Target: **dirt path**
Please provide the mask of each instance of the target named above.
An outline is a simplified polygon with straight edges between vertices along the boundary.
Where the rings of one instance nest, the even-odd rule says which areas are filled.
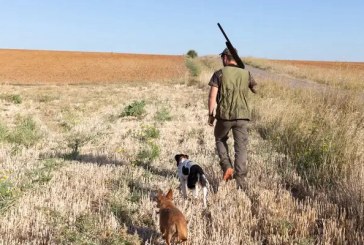
[[[314,82],[309,80],[296,78],[285,74],[279,74],[260,69],[251,66],[247,66],[247,68],[252,74],[256,79],[272,79],[280,81],[285,83],[294,88],[301,88],[324,89],[328,87],[328,86]]]
[[[260,69],[246,65],[247,69],[251,72],[253,76],[257,81],[262,80],[273,80],[278,81],[289,86],[289,87],[302,89],[317,90],[324,92],[338,92],[338,91],[344,95],[354,96],[358,96],[358,98],[364,101],[364,92],[362,91],[345,90],[318,83],[314,81],[306,79],[302,79],[291,76],[287,74],[283,74],[275,73],[265,70]]]

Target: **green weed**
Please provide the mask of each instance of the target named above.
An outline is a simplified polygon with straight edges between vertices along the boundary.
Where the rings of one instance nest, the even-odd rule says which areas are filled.
[[[36,183],[40,184],[44,184],[48,182],[53,178],[52,173],[54,170],[59,168],[62,164],[63,163],[60,163],[54,159],[45,159],[42,166],[39,168],[35,169],[31,172],[28,174],[31,180],[32,185],[33,184]]]
[[[150,139],[155,139],[159,138],[160,134],[160,133],[159,129],[154,126],[142,126],[142,130],[139,134],[139,139],[143,141],[146,141]]]
[[[136,158],[137,163],[147,163],[151,162],[159,157],[160,153],[160,148],[156,143],[152,142],[148,142],[148,143],[144,145],[138,153],[137,156],[137,160]]]
[[[29,147],[35,144],[41,137],[40,131],[39,130],[36,124],[33,120],[33,119],[29,117],[24,117],[26,118],[19,117],[17,120],[16,124],[17,124],[13,131],[8,134],[7,139],[10,143],[20,144]]]
[[[191,76],[194,77],[198,77],[201,73],[201,69],[202,71],[201,65],[197,59],[187,58],[186,61],[186,67],[187,67],[189,71]]]
[[[2,94],[1,96],[0,94],[0,99],[4,99],[5,101],[10,102],[14,104],[21,104],[22,102],[22,97],[18,94],[6,95],[8,94]]]
[[[135,117],[140,118],[144,115],[146,111],[145,110],[145,106],[146,104],[144,100],[140,101],[135,101],[130,104],[124,108],[122,114],[121,112],[120,117],[130,116],[134,116]]]
[[[155,120],[159,122],[171,121],[172,119],[172,115],[171,117],[170,112],[167,107],[162,107],[161,109],[157,111],[154,117]]]

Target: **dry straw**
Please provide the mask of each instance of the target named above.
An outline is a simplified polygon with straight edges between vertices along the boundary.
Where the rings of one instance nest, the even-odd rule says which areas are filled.
[[[221,174],[214,146],[213,129],[206,124],[206,107],[208,92],[205,86],[188,86],[188,80],[183,72],[184,84],[175,82],[184,63],[183,58],[171,71],[172,76],[163,77],[156,67],[152,74],[170,83],[148,83],[141,85],[126,83],[103,85],[99,84],[67,86],[23,86],[1,85],[1,94],[20,94],[23,103],[17,104],[0,99],[2,124],[10,131],[16,126],[14,115],[24,116],[31,115],[41,136],[32,146],[0,139],[0,168],[3,174],[0,184],[1,202],[0,230],[1,244],[163,244],[154,203],[149,197],[153,190],[173,188],[175,192],[175,203],[185,214],[188,220],[190,244],[352,244],[364,242],[363,233],[363,172],[361,165],[363,158],[363,113],[359,103],[339,94],[326,93],[322,96],[314,91],[293,89],[274,76],[264,79],[264,74],[259,76],[260,92],[253,100],[254,120],[250,126],[249,165],[248,186],[246,192],[237,192],[234,182],[221,182]],[[206,170],[211,186],[207,209],[203,209],[202,200],[183,200],[177,189],[179,184],[173,157],[177,153],[186,153]],[[201,80],[208,80],[208,74],[219,67],[218,57],[201,58]],[[145,101],[145,113],[140,117],[120,116],[124,109],[134,101]],[[138,159],[138,153],[151,143],[157,145],[160,150],[155,158]],[[5,200],[2,190],[4,181],[9,181],[8,190],[13,194]],[[315,151],[309,151],[309,145],[321,147],[323,155],[314,155]],[[72,145],[78,139],[82,142],[77,149],[77,154],[70,156],[73,150]],[[170,120],[160,120],[156,116],[163,109]],[[96,56],[94,66],[101,65],[104,56]],[[298,163],[320,166],[316,171],[308,165],[303,170]],[[158,130],[159,134],[146,134],[145,129]],[[107,62],[113,71],[121,68]],[[335,169],[340,169],[341,178],[337,178]],[[318,181],[316,174],[328,181]],[[100,78],[104,83],[110,81],[105,78]],[[115,82],[116,75],[109,80]],[[300,154],[295,156],[295,148]],[[81,61],[85,56],[80,54]]]

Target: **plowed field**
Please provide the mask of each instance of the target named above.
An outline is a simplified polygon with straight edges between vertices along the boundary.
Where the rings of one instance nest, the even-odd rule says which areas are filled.
[[[364,62],[343,62],[323,61],[311,61],[291,60],[272,60],[273,62],[281,64],[290,65],[294,65],[300,67],[316,67],[325,68],[342,69],[344,68],[352,70],[364,70]]]
[[[167,82],[182,78],[186,73],[186,69],[184,63],[184,56],[155,55],[133,54],[108,53],[88,52],[46,51],[26,50],[12,50],[0,49],[0,84],[69,84],[92,83],[108,83],[131,82]]]

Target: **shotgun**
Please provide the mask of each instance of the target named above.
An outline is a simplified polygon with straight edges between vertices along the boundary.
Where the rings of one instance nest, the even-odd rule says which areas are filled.
[[[226,40],[226,45],[234,59],[239,67],[243,69],[246,67],[238,55],[235,48],[234,48],[224,31],[222,27],[218,22],[217,24],[220,29]]]

